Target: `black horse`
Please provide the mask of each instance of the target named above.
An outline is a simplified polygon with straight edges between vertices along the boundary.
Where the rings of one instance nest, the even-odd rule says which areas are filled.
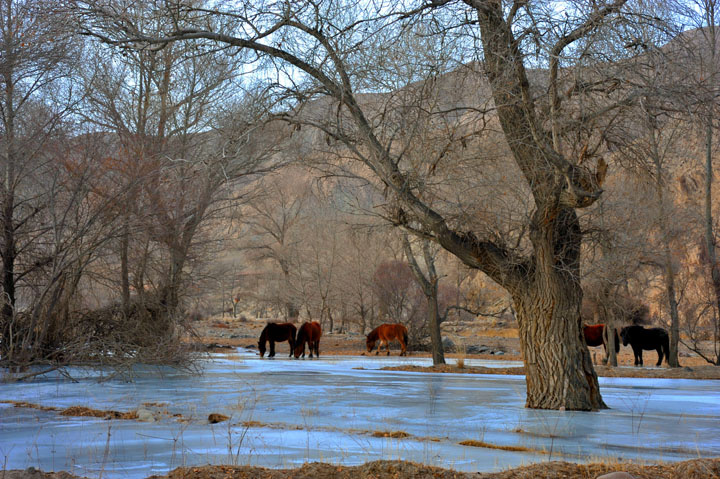
[[[260,357],[263,357],[266,351],[266,341],[270,343],[269,353],[268,357],[273,358],[275,355],[275,342],[279,342],[288,341],[290,346],[290,353],[289,357],[292,356],[295,345],[296,327],[291,323],[276,323],[270,322],[262,331],[258,343]]]
[[[635,366],[643,365],[642,350],[656,350],[658,354],[658,361],[656,366],[660,366],[664,355],[667,363],[669,352],[669,337],[667,331],[662,328],[654,328],[646,329],[641,326],[626,326],[621,331],[621,336],[624,347],[630,344],[633,350],[635,359]]]

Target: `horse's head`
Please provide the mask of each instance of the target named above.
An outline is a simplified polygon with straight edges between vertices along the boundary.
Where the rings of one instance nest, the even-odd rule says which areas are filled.
[[[304,344],[299,343],[295,345],[293,353],[295,359],[298,359],[304,352]]]
[[[630,337],[630,329],[629,327],[625,327],[621,329],[620,335],[622,339],[623,346],[627,346],[629,342]]]
[[[375,339],[371,339],[369,336],[366,340],[367,352],[370,353],[373,349],[375,347],[376,341]]]
[[[258,341],[258,347],[261,359],[263,357],[266,351],[266,342],[264,341]]]

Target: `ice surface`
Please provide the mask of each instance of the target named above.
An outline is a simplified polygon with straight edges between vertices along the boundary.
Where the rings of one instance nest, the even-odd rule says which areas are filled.
[[[164,368],[138,368],[131,382],[118,378],[98,382],[102,372],[87,370],[70,371],[77,382],[58,376],[41,378],[29,383],[0,384],[0,400],[23,401],[62,408],[81,405],[98,409],[133,410],[145,403],[164,403],[169,414],[182,414],[184,421],[167,414],[154,423],[59,416],[57,412],[15,407],[0,403],[0,457],[6,469],[22,469],[32,466],[45,470],[66,470],[91,477],[138,478],[161,473],[182,465],[225,464],[249,464],[273,467],[293,467],[312,460],[349,465],[379,459],[403,459],[470,471],[490,471],[534,462],[561,459],[580,462],[599,458],[671,461],[699,457],[720,456],[720,390],[718,381],[626,378],[600,378],[603,397],[611,409],[598,412],[542,411],[524,409],[525,385],[523,376],[444,374],[380,371],[381,367],[400,364],[429,364],[430,359],[387,357],[324,357],[319,360],[260,359],[253,353],[241,349],[231,356],[217,355],[205,363],[202,376]],[[531,451],[518,452],[458,445],[465,439],[526,448]],[[512,366],[520,363],[466,360],[466,365]],[[218,412],[231,417],[226,423],[208,424],[207,415]],[[372,431],[408,433],[408,438],[374,437]]]

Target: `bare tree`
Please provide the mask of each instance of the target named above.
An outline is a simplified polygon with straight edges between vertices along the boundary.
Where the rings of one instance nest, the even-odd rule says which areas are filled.
[[[469,266],[484,271],[513,295],[526,367],[527,407],[592,410],[604,407],[589,353],[582,339],[579,309],[582,296],[579,278],[581,231],[576,212],[593,204],[600,195],[605,166],[601,160],[597,173],[587,167],[593,157],[602,156],[601,121],[614,112],[613,105],[625,103],[620,90],[594,112],[585,110],[574,119],[571,113],[585,98],[617,88],[618,78],[583,77],[582,71],[568,68],[607,60],[596,47],[632,35],[632,16],[623,13],[626,0],[557,6],[468,0],[462,4],[444,1],[397,7],[395,11],[341,3],[296,2],[282,5],[241,3],[228,10],[172,4],[189,15],[159,36],[117,13],[121,10],[93,2],[76,2],[86,32],[121,47],[160,48],[175,42],[193,40],[208,46],[229,46],[273,62],[277,81],[289,106],[317,96],[329,97],[322,122],[298,116],[323,131],[329,142],[338,141],[383,184],[396,205],[391,217],[398,226],[435,241]],[[388,103],[369,105],[371,99],[359,92],[384,90],[400,76],[391,73],[411,64],[402,55],[390,54],[396,39],[409,35],[439,39],[442,33],[458,34],[460,46],[483,60],[482,67],[487,83],[478,74],[475,89],[487,85],[498,127],[514,165],[523,179],[533,210],[518,240],[510,242],[486,233],[486,229],[469,230],[467,217],[450,214],[426,199],[422,176],[415,175],[412,158],[405,158],[401,145],[395,145],[393,131],[382,122]],[[425,71],[415,62],[415,78],[435,81],[438,71]],[[532,57],[535,63],[549,67],[545,71],[527,70]],[[476,142],[470,146],[480,155],[485,144]],[[441,164],[425,165],[425,172],[436,170]],[[218,27],[206,23],[207,18],[219,19]],[[453,118],[461,117],[463,108],[454,108]],[[617,35],[609,28],[613,25],[624,27]],[[544,85],[541,90],[533,89],[532,82]],[[410,119],[413,111],[399,113]],[[372,62],[363,52],[373,52]],[[164,14],[172,18],[174,10]]]
[[[435,266],[435,257],[437,252],[432,251],[432,247],[428,241],[424,239],[420,240],[420,245],[422,249],[422,256],[424,261],[426,272],[423,271],[418,262],[413,251],[412,246],[407,234],[403,234],[403,245],[406,257],[413,273],[425,296],[427,304],[427,317],[432,347],[433,365],[445,364],[444,352],[440,327],[441,318],[438,300],[439,278]]]
[[[345,228],[345,239],[340,260],[340,267],[337,278],[342,296],[347,307],[347,313],[352,319],[361,334],[365,334],[372,326],[378,314],[378,304],[373,283],[373,276],[380,263],[386,259],[385,244],[387,240],[386,232],[379,232],[377,227],[365,225],[365,227]]]
[[[24,281],[51,261],[45,255],[32,259],[24,253],[37,251],[38,242],[46,224],[48,205],[52,198],[46,182],[58,171],[48,150],[67,112],[76,100],[74,93],[66,81],[73,69],[73,60],[80,50],[67,29],[66,19],[58,14],[53,2],[4,0],[0,4],[0,78],[4,93],[0,101],[0,166],[2,177],[0,214],[2,273],[2,310],[0,314],[0,355],[4,359],[12,358],[12,351],[18,340],[14,335],[24,333],[17,323],[19,310],[18,293]]]
[[[309,185],[297,178],[303,174],[295,169],[290,171],[282,171],[275,175],[262,179],[258,187],[259,193],[247,205],[247,212],[242,219],[247,231],[242,235],[248,237],[246,247],[251,253],[251,261],[272,260],[280,269],[282,280],[279,290],[280,302],[284,304],[285,321],[296,321],[300,312],[292,293],[293,287],[291,283],[291,267],[294,262],[291,257],[298,254],[297,244],[301,239],[297,230],[305,213],[305,206],[309,191]]]
[[[712,321],[714,352],[714,358],[708,360],[720,366],[720,266],[717,259],[717,240],[716,227],[713,217],[713,183],[714,179],[713,158],[717,150],[717,141],[714,134],[718,124],[718,98],[720,94],[718,78],[720,71],[718,48],[720,41],[720,6],[716,0],[695,0],[690,2],[678,2],[673,5],[680,15],[695,29],[682,36],[677,43],[681,43],[676,53],[680,56],[690,60],[683,65],[690,68],[688,82],[692,86],[685,99],[687,110],[692,122],[698,125],[702,132],[704,179],[703,217],[704,230],[705,256],[710,283],[714,297],[712,308]],[[704,357],[706,353],[694,344],[690,347]],[[690,336],[697,342],[697,336],[691,332]]]

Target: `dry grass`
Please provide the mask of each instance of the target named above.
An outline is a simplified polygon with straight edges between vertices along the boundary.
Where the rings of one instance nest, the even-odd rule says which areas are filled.
[[[494,473],[467,473],[404,461],[375,461],[357,466],[342,466],[323,463],[309,463],[293,469],[272,469],[250,466],[211,466],[178,468],[163,476],[151,476],[152,479],[329,479],[524,479],[594,479],[603,474],[620,471],[629,472],[635,479],[720,479],[720,459],[696,459],[684,462],[655,465],[647,465],[628,463],[603,463],[577,464],[557,461],[541,463]],[[3,479],[73,479],[77,477],[64,472],[44,473],[31,469],[24,470],[2,471]]]
[[[229,419],[229,416],[224,415],[219,413],[210,413],[208,417],[208,421],[210,424],[214,424],[226,421]]]
[[[378,437],[382,438],[386,437],[393,438],[406,438],[412,436],[408,433],[403,431],[374,431],[371,435],[374,437]]]
[[[276,479],[423,479],[572,479],[593,479],[603,474],[619,471],[626,471],[638,479],[720,479],[720,459],[697,459],[678,463],[649,466],[629,463],[611,463],[577,464],[557,461],[541,463],[494,473],[466,473],[403,461],[376,461],[357,466],[342,466],[320,463],[305,464],[300,468],[279,470],[247,466],[211,466],[196,468],[180,468],[173,471],[167,476],[155,476],[156,478],[183,479],[248,479],[253,478]]]
[[[72,406],[61,411],[60,415],[64,416],[81,417],[95,417],[107,419],[118,419],[133,420],[138,418],[137,411],[122,412],[111,410],[99,410],[81,406]]]
[[[533,449],[525,447],[519,446],[510,446],[498,445],[482,441],[474,440],[466,440],[458,443],[459,444],[465,446],[477,447],[484,448],[520,452],[526,452],[541,453],[545,453],[545,451]]]
[[[482,331],[482,336],[488,337],[505,338],[519,338],[519,330],[516,328],[503,328],[501,329],[489,329]]]
[[[0,403],[11,404],[15,407],[21,407],[34,409],[46,411],[60,411],[60,409],[55,407],[43,406],[36,404],[23,401],[5,400],[0,400]]]

